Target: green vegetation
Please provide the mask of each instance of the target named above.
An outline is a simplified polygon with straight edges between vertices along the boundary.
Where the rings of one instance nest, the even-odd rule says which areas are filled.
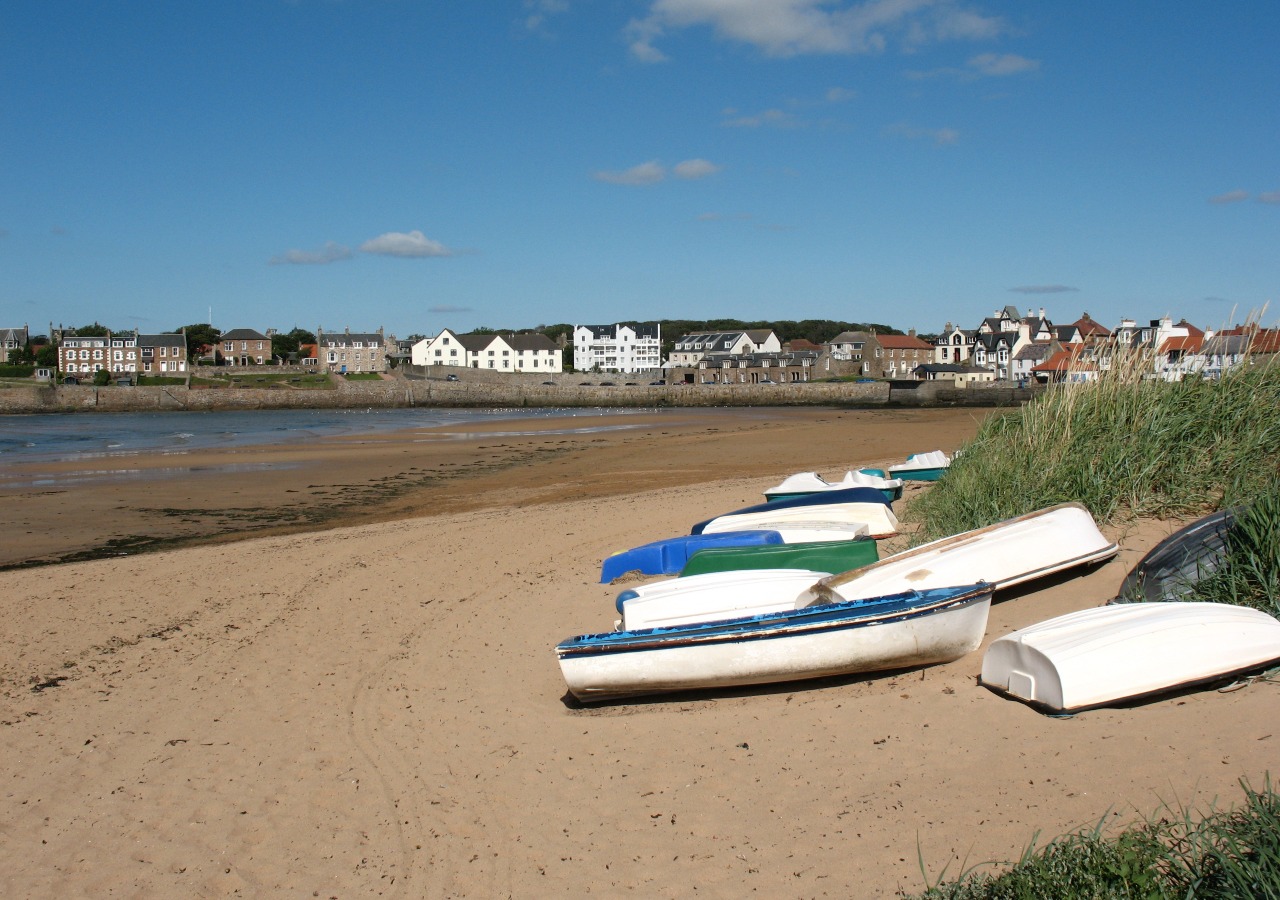
[[[1213,572],[1199,576],[1186,599],[1252,607],[1280,617],[1280,539],[1280,478],[1273,476],[1270,482],[1237,511],[1234,523],[1224,534],[1226,554]]]
[[[261,373],[240,373],[223,369],[212,373],[207,370],[201,375],[192,378],[192,385],[197,387],[230,388],[238,387],[270,389],[326,389],[333,388],[334,384],[327,373],[313,372],[285,369],[281,372]]]
[[[929,539],[979,527],[1060,502],[1081,501],[1102,524],[1141,516],[1171,517],[1201,514],[1263,493],[1280,463],[1280,367],[1267,364],[1245,365],[1216,381],[1193,380],[1171,383],[1143,378],[1140,373],[1150,371],[1143,358],[1122,359],[1096,382],[1058,386],[1016,411],[985,420],[976,437],[953,462],[948,475],[912,506],[911,515],[926,522],[923,538]]]
[[[0,378],[29,378],[34,374],[35,366],[28,364],[0,364]]]
[[[1059,838],[1036,853],[1033,842],[1020,861],[998,874],[970,871],[953,882],[935,884],[918,896],[924,900],[1017,900],[1054,897],[1075,897],[1108,900],[1196,898],[1203,900],[1243,898],[1280,898],[1280,800],[1268,782],[1260,792],[1243,783],[1245,802],[1241,808],[1223,811],[1211,810],[1199,819],[1187,808],[1141,822],[1111,837],[1104,837],[1101,826]]]
[[[381,381],[381,375],[376,372],[356,372],[354,373],[345,373],[344,376],[348,381]]]
[[[140,375],[137,379],[137,386],[179,386],[187,384],[185,377],[161,376],[146,376]]]

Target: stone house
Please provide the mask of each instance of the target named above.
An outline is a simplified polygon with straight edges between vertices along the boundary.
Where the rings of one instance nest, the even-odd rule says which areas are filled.
[[[266,365],[272,363],[272,347],[270,334],[263,334],[253,329],[239,328],[225,332],[220,336],[218,348],[224,362],[230,366]]]
[[[352,333],[348,328],[341,333],[329,333],[320,328],[316,331],[319,351],[319,364],[332,373],[344,373],[387,372],[387,367],[383,330],[371,333]]]

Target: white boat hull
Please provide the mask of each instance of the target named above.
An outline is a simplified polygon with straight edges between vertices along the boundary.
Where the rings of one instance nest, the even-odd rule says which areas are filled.
[[[703,527],[703,533],[766,529],[778,530],[788,525],[803,524],[811,526],[824,524],[841,525],[865,524],[870,536],[877,539],[888,537],[897,533],[900,524],[887,504],[875,503],[841,503],[837,504],[793,507],[747,513],[728,514],[711,520]]]
[[[768,569],[727,571],[659,581],[624,591],[619,595],[617,606],[627,630],[677,626],[742,617],[762,612],[790,610],[810,604],[815,598],[811,590],[814,584],[829,573],[798,569]]]
[[[977,649],[983,637],[990,606],[990,588],[982,586],[937,608],[871,621],[852,619],[811,630],[789,630],[784,621],[731,620],[724,625],[739,628],[743,633],[703,642],[680,643],[679,629],[637,632],[639,640],[653,634],[652,645],[624,652],[577,654],[557,647],[562,673],[571,694],[586,702],[673,691],[729,687],[881,671],[947,662]],[[809,610],[788,612],[792,617]]]
[[[827,603],[870,598],[915,589],[935,588],[986,581],[997,590],[1074,567],[1100,561],[1116,554],[1118,547],[1099,532],[1091,515],[1080,504],[1063,504],[917,547],[862,568],[825,577],[802,594],[765,590],[743,595],[732,584],[718,585],[710,581],[688,595],[681,591],[681,583],[692,579],[673,579],[648,585],[637,599],[618,602],[626,628],[661,627],[678,622],[710,621],[727,617],[774,613],[808,603]],[[764,577],[770,570],[756,570],[755,577]]]
[[[1255,669],[1280,660],[1280,621],[1260,611],[1223,604],[1185,602],[1115,604],[1068,614],[1011,633],[992,642],[984,656],[981,679],[985,685],[1038,706],[1057,711],[1080,710],[1139,698]]]
[[[828,602],[874,596],[911,587],[922,588],[987,581],[999,590],[1067,569],[1108,559],[1118,551],[1117,545],[1103,537],[1089,511],[1078,503],[1068,503],[1051,507],[968,532],[931,542],[885,559],[864,568],[830,576],[816,586],[817,597]]]

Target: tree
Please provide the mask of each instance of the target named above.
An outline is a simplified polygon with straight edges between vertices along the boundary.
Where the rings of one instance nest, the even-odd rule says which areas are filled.
[[[96,386],[107,386],[110,382],[110,372],[106,369],[98,369],[93,376],[93,384]]]
[[[290,355],[298,353],[302,345],[315,343],[316,339],[313,333],[295,326],[289,333],[278,333],[272,336],[272,355],[284,359],[288,359]]]
[[[105,337],[109,334],[111,330],[104,326],[95,322],[93,325],[85,326],[75,329],[74,334],[80,337]]]
[[[35,360],[37,365],[47,368],[56,368],[58,365],[58,356],[57,347],[50,343],[46,343],[38,348],[35,353]]]
[[[207,352],[207,348],[217,346],[222,332],[205,322],[186,326],[167,333],[181,333],[185,331],[188,361],[193,361],[199,356]]]

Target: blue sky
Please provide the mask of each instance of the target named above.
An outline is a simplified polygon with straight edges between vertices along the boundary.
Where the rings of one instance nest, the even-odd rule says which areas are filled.
[[[9,3],[0,20],[0,326],[92,323],[156,332],[210,319],[218,327],[386,330],[397,334],[659,318],[842,319],[936,332],[947,320],[970,326],[1004,305],[1046,310],[1054,320],[1180,317],[1214,328],[1269,304],[1268,323],[1280,312],[1280,3],[1000,2],[793,0],[262,0],[195,3],[47,1]]]

